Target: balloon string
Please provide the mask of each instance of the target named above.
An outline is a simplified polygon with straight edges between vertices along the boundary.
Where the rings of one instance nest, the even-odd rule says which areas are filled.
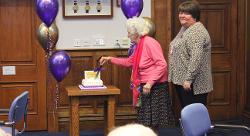
[[[52,54],[52,45],[53,47],[52,43],[53,45],[52,40],[50,33],[49,34],[49,38],[48,36],[49,42],[49,56],[53,55]]]
[[[53,104],[52,106],[51,104],[53,117],[54,124],[56,124],[56,107],[57,109],[55,102],[54,101]],[[51,72],[49,66],[49,59],[48,52],[46,52],[46,61],[47,65],[48,75],[50,77],[51,76]],[[50,94],[50,99],[53,101],[55,100],[56,94],[56,93],[54,90],[51,96]],[[48,77],[47,81],[47,85],[51,82],[51,78],[49,78]]]
[[[45,44],[47,44],[46,49],[46,54],[48,57],[49,58],[52,54],[52,44],[51,40],[52,42],[51,36],[49,32],[49,28],[48,27],[46,33],[48,40],[49,41]]]
[[[55,110],[53,110],[53,116],[54,124],[56,124],[56,119],[55,114]]]
[[[59,97],[59,88],[58,81],[56,85],[55,99],[55,109],[59,108],[58,107]]]
[[[48,51],[49,49],[49,44],[51,43],[47,42],[46,43],[46,51],[45,49],[46,55],[45,56],[47,60],[47,62],[50,56]],[[47,30],[46,33],[47,38],[51,37],[49,35],[49,28],[45,29]]]
[[[53,118],[55,124],[56,121],[56,114],[55,116],[56,112],[57,108],[58,108],[59,94],[59,88],[58,83],[57,81],[56,88],[56,89],[54,93],[53,92],[54,96],[53,94],[54,103],[53,114]]]

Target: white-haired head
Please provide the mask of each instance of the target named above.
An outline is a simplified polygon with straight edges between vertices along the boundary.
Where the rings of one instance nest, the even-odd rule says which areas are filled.
[[[107,135],[110,136],[157,136],[155,132],[151,129],[148,127],[144,126],[140,124],[126,124],[128,125],[121,126],[114,129]]]
[[[132,34],[138,33],[139,36],[143,36],[147,34],[148,34],[149,30],[149,28],[148,28],[146,23],[144,19],[142,18],[136,17],[132,17],[134,18],[129,18],[127,21],[126,26],[127,24],[127,31]]]

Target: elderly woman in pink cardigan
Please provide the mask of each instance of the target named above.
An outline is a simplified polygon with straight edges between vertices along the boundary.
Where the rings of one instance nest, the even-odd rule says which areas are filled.
[[[156,131],[161,128],[172,126],[175,124],[174,118],[172,110],[172,105],[171,100],[169,96],[167,78],[167,64],[165,59],[163,55],[162,49],[159,43],[153,38],[146,35],[149,30],[147,27],[143,18],[134,17],[127,20],[127,28],[128,36],[132,42],[136,43],[136,47],[135,51],[132,55],[127,58],[105,57],[100,58],[100,66],[109,61],[114,64],[126,67],[132,67],[131,81],[132,85],[133,99],[133,106],[137,107],[138,115],[138,122],[146,126],[150,127]]]

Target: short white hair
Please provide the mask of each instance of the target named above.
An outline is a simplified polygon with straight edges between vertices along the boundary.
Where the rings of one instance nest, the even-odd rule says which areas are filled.
[[[149,28],[148,28],[146,23],[144,19],[142,18],[136,17],[132,17],[134,18],[130,18],[127,20],[127,24],[126,22],[128,32],[130,32],[132,34],[138,33],[140,36],[144,36],[144,35],[148,34],[149,30]]]
[[[157,136],[155,132],[150,128],[142,125],[140,124],[126,124],[128,125],[121,126],[114,129],[107,135],[109,136]]]

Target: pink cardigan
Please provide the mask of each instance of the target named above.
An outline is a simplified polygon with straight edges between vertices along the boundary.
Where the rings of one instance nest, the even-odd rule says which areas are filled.
[[[163,82],[167,81],[167,64],[163,55],[162,49],[159,43],[154,39],[148,36],[146,36],[145,39],[142,52],[141,59],[139,65],[139,78],[141,83],[149,83],[152,85],[156,82]],[[132,67],[133,63],[133,55],[128,58],[113,58],[111,59],[111,63],[122,66],[127,67]]]

